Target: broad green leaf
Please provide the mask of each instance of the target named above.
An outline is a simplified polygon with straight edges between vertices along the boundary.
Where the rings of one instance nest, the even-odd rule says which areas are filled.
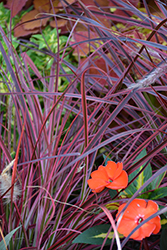
[[[5,241],[7,246],[8,245],[13,235],[21,226],[18,227],[14,229],[9,233],[5,236]],[[6,248],[3,239],[0,243],[0,250],[6,250]]]
[[[148,180],[152,175],[152,171],[151,166],[149,163],[148,165],[134,181],[130,184],[128,188],[127,187],[123,193],[124,194],[130,197]],[[142,170],[143,166],[142,166],[136,170],[131,174],[129,176],[129,182]],[[147,153],[145,148],[144,148],[141,153],[137,156],[136,160],[138,160],[144,157]],[[143,188],[143,192],[145,192],[152,189],[151,185],[148,185],[144,190]]]
[[[42,36],[43,35],[37,34],[36,35],[32,35],[32,38],[35,38],[41,40]]]
[[[109,189],[109,194],[111,198],[112,200],[115,195],[116,197],[117,191],[116,190]]]
[[[152,175],[152,169],[150,164],[149,163],[145,169],[144,169],[136,180],[137,184],[137,191]],[[136,159],[138,159],[136,160],[143,158],[145,156],[146,156],[147,153],[145,147]],[[145,192],[151,189],[151,187],[149,184],[144,190],[143,188],[143,192]],[[138,173],[141,169],[142,171],[143,166],[142,166],[138,169]]]
[[[163,219],[165,217],[167,220],[167,212],[164,212],[163,215]],[[160,210],[164,208],[164,206],[159,205],[159,208]],[[162,215],[161,216],[162,218]]]
[[[167,236],[167,229],[163,229],[161,233],[160,240],[160,250],[166,250],[167,248],[166,238]]]
[[[148,194],[148,199],[156,199],[163,198],[167,196],[167,187],[163,187],[156,189]]]
[[[152,188],[153,189],[154,189],[158,188],[162,181],[166,173],[165,171],[164,173],[163,173],[153,180],[151,184]]]
[[[43,42],[42,41],[39,45],[39,50],[45,48],[46,46],[47,45]]]
[[[129,197],[129,199],[132,195],[133,197],[133,195],[137,190],[132,183],[127,189],[120,193],[120,195],[122,198],[126,198]]]
[[[73,240],[73,243],[82,243],[96,245],[102,245],[103,242],[107,234],[109,229],[110,229],[111,225],[107,224],[101,224],[103,225],[98,225],[93,227],[86,230],[78,236]],[[114,232],[110,232],[106,242],[105,245],[107,245],[111,244],[111,239],[113,238]],[[124,237],[123,235],[119,235],[120,238]]]

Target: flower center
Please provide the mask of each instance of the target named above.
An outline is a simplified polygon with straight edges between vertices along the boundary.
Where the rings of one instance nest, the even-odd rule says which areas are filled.
[[[111,179],[109,179],[109,182],[112,183],[114,181]]]
[[[141,217],[137,220],[137,224],[140,224],[143,220],[143,218]]]

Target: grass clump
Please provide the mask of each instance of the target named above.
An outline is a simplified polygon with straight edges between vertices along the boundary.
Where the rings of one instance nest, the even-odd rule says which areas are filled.
[[[48,26],[28,39],[17,40],[17,48],[13,46],[12,40],[8,40],[8,33],[4,32],[5,27],[0,27],[1,39],[0,48],[2,56],[1,73],[1,81],[3,85],[3,90],[0,94],[1,111],[0,115],[1,169],[1,185],[4,177],[3,168],[15,159],[14,165],[7,172],[10,182],[8,188],[0,187],[1,197],[0,206],[2,218],[1,236],[10,234],[11,241],[6,246],[10,249],[46,249],[50,250],[59,249],[132,249],[136,246],[141,249],[163,248],[166,223],[166,148],[167,144],[166,135],[166,43],[166,19],[165,2],[155,1],[159,17],[155,20],[155,15],[146,1],[128,1],[105,1],[103,5],[98,1],[94,2],[79,1],[68,4],[61,0],[62,11],[57,17],[56,13],[52,15],[55,19],[60,17],[68,20],[68,36],[59,31],[59,27],[52,29]],[[139,208],[131,221],[135,219],[140,211],[140,216],[129,232],[125,233],[123,224],[129,208],[132,213],[134,202],[136,207],[143,207],[143,215]],[[21,190],[15,199],[16,186]],[[147,35],[142,33],[145,29],[150,31]],[[110,167],[108,162],[117,162]],[[133,30],[133,36],[128,36]],[[147,204],[150,210],[147,214]],[[140,238],[138,232],[143,232]],[[4,201],[8,198],[8,204]],[[143,231],[145,225],[147,229]]]

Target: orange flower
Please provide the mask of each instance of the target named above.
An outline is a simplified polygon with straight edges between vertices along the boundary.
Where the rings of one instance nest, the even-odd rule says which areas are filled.
[[[158,211],[158,207],[157,203],[150,200],[146,201],[142,199],[134,199],[129,205],[125,211],[124,212],[120,222],[117,229],[119,233],[124,235],[125,237],[129,235],[134,228],[138,225],[144,220]],[[158,215],[143,225],[130,236],[130,238],[132,238],[136,240],[141,240],[146,237],[149,237],[152,233],[157,234],[160,230],[161,226],[160,222],[160,218]],[[126,203],[120,206],[118,210],[117,217],[125,206],[127,204]]]
[[[123,170],[123,164],[119,162],[116,165],[116,163],[112,161],[108,161],[106,167],[102,166],[99,166],[98,170],[95,171],[91,173],[91,175],[92,179],[89,179],[88,182],[89,187],[92,189],[92,192],[98,193],[102,191],[105,187],[112,189],[119,189],[124,188],[127,186],[128,182],[128,177],[127,173]]]

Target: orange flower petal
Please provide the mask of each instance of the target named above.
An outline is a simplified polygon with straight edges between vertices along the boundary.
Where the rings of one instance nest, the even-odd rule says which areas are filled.
[[[128,177],[127,173],[123,170],[119,176],[110,183],[106,185],[107,188],[114,189],[118,189],[125,188],[127,186],[128,182]]]
[[[146,205],[146,201],[142,199],[134,199],[129,205],[127,209],[125,210],[124,215],[125,216],[129,218],[133,219],[138,217],[138,214],[143,215],[144,217],[145,213],[146,212],[142,212],[143,210],[143,206],[145,209]]]
[[[130,204],[124,212],[123,215],[123,219],[128,220],[135,220],[133,219],[138,217],[138,214],[135,209],[131,208],[131,206],[130,206],[132,202]],[[121,214],[120,213],[123,209],[125,207],[126,203],[125,203],[121,205],[118,210],[117,216]]]
[[[136,234],[132,234],[130,238],[132,238],[136,240],[142,240],[143,238],[148,237],[152,234],[155,227],[155,225],[152,225],[147,223],[145,224],[140,228],[136,231],[139,231],[138,236],[134,235]]]
[[[106,186],[106,182],[104,180],[100,179],[90,179],[87,181],[89,186],[92,190],[92,192],[94,192],[98,193],[102,191],[105,187]]]
[[[122,218],[122,219],[117,229],[119,233],[125,235],[123,236],[127,237],[137,225],[134,220],[126,219],[127,218]],[[137,231],[133,233],[131,237],[138,237],[140,232],[140,230],[137,230]],[[125,229],[126,227],[126,231]]]
[[[160,216],[157,216],[153,219],[154,221],[154,225],[155,223],[156,227],[153,232],[155,234],[157,234],[160,230],[161,229]],[[152,221],[153,220],[150,221],[151,223]]]
[[[141,199],[134,199],[130,204],[126,210],[125,209],[124,216],[125,216],[132,219],[138,216],[138,214],[142,215],[145,220],[147,218],[156,212],[158,211],[158,206],[155,202],[151,201],[148,201],[148,204],[145,200]],[[122,211],[123,207],[127,204],[122,204],[119,209],[119,211]]]
[[[110,178],[114,180],[116,178],[121,174],[123,168],[123,164],[119,162],[116,164],[116,163],[112,161],[108,161],[106,166],[105,169],[109,177]]]
[[[98,170],[103,171],[105,171],[105,167],[101,165],[98,167]]]
[[[158,205],[154,202],[150,200],[147,202],[146,201],[145,214],[145,218],[147,218],[154,213],[158,211]]]
[[[150,201],[149,199],[148,204],[147,206],[151,206],[153,210],[154,209],[156,211],[158,211],[158,207],[157,203],[151,200]]]
[[[96,170],[91,173],[91,177],[94,179],[101,179],[106,181],[106,184],[109,179],[107,174],[103,166],[101,166],[97,169],[99,170]],[[100,168],[101,167],[103,168]]]
[[[121,173],[123,169],[123,163],[121,162],[122,163],[118,162],[117,164],[117,168],[114,178],[117,178]]]
[[[115,177],[115,175],[117,171],[117,164],[116,163],[112,161],[108,161],[106,166],[105,169],[109,178],[114,179]]]
[[[142,236],[141,228],[140,228],[134,232],[130,237],[131,238],[137,240],[141,240],[139,238],[143,239],[144,238],[146,237],[143,235]],[[137,226],[137,225],[136,224],[136,226]],[[134,228],[133,227],[133,229],[134,229]],[[131,231],[132,231],[132,230],[131,229]]]
[[[144,224],[141,228],[142,234],[144,235],[143,239],[145,237],[149,237],[153,232],[155,230],[156,226],[155,224],[152,224],[148,222]]]

